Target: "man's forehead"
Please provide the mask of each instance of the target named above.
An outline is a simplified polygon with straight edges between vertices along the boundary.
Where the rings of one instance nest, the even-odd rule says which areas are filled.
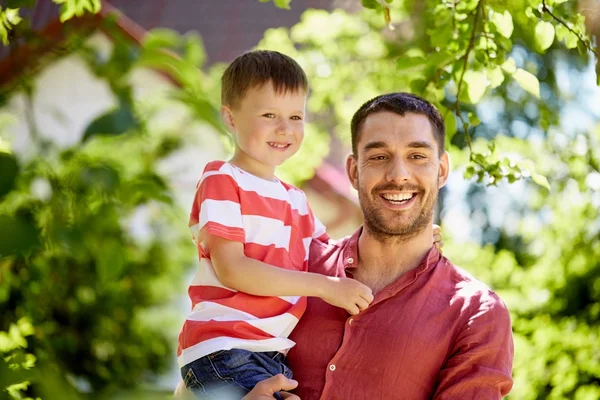
[[[359,138],[359,148],[369,147],[368,148],[391,146],[400,144],[411,147],[430,147],[433,149],[437,148],[437,143],[435,139],[432,125],[427,116],[415,113],[406,113],[403,115],[387,111],[383,111],[368,115],[361,128]]]

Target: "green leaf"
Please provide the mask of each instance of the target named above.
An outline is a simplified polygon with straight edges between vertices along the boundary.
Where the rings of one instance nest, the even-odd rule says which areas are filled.
[[[501,68],[501,67],[497,66],[497,65],[487,69],[487,77],[490,82],[490,86],[491,88],[495,88],[501,85],[504,80],[504,75]]]
[[[290,5],[291,1],[292,0],[274,0],[274,5],[275,3],[276,7],[283,9],[291,9]]]
[[[513,75],[513,77],[522,88],[535,96],[539,99],[540,97],[540,87],[539,82],[536,76],[527,71],[520,68],[517,68]]]
[[[550,185],[546,177],[540,174],[536,173],[531,173],[531,177],[534,182],[540,186],[545,188],[549,191],[551,191]]]
[[[124,133],[131,129],[137,128],[139,124],[133,112],[129,106],[122,106],[101,116],[92,121],[84,133],[82,141],[85,142],[97,135],[119,135]]]
[[[451,146],[451,141],[457,131],[457,123],[456,119],[454,115],[451,111],[447,111],[444,119],[445,129],[446,127],[445,142],[445,149],[448,150]]]
[[[400,71],[405,73],[410,72],[418,72],[424,70],[427,64],[427,59],[421,56],[413,57],[402,56],[397,60],[396,64],[396,68]]]
[[[142,43],[144,48],[148,49],[161,48],[172,48],[177,47],[180,43],[180,37],[178,33],[170,29],[162,28],[158,28],[152,30],[148,32],[144,38]]]
[[[544,51],[550,47],[554,41],[555,33],[554,27],[551,22],[539,21],[535,28],[535,35],[536,41],[541,51]]]
[[[503,13],[493,12],[491,18],[491,22],[495,25],[498,32],[499,33],[506,38],[510,38],[513,32],[514,28],[512,17],[508,10],[505,10]]]
[[[564,41],[565,45],[568,49],[573,49],[577,47],[578,40],[577,36],[573,33],[566,27],[562,25],[557,25],[555,29],[556,33],[556,39],[560,41]]]
[[[0,171],[2,171],[0,174],[0,199],[13,190],[19,171],[19,167],[16,158],[11,154],[0,152]]]
[[[7,215],[0,215],[0,236],[3,240],[0,240],[0,258],[9,255],[19,254],[28,252],[39,244],[38,231],[32,221],[23,217],[19,217]]]
[[[9,37],[11,32],[17,24],[18,25],[23,19],[19,16],[19,9],[15,9],[7,8],[3,10],[0,5],[0,41],[5,45],[9,45]]]
[[[362,2],[363,7],[370,9],[377,9],[381,6],[380,5],[377,1],[378,0],[361,0]]]
[[[489,84],[485,73],[480,71],[467,70],[464,76],[464,80],[467,85],[467,94],[470,101],[473,104],[477,103],[481,98],[485,92],[488,85]]]
[[[517,69],[516,64],[513,58],[508,58],[501,66],[501,67],[506,73],[513,74],[515,73]]]

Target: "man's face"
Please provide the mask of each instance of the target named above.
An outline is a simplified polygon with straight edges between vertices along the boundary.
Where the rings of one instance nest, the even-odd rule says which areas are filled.
[[[368,115],[359,132],[357,147],[357,154],[349,156],[347,162],[347,171],[353,186],[358,192],[360,204],[364,215],[365,227],[375,236],[382,239],[395,237],[406,239],[416,236],[432,223],[433,212],[439,189],[445,185],[447,181],[449,167],[448,154],[439,155],[439,148],[430,122],[425,115],[410,113],[401,116],[393,112],[383,111]]]

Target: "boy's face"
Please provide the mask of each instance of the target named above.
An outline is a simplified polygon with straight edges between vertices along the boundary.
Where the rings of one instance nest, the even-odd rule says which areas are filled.
[[[222,106],[221,111],[225,123],[234,136],[236,144],[236,152],[231,162],[248,172],[267,179],[272,179],[275,168],[297,152],[303,140],[306,99],[306,93],[302,90],[296,92],[276,93],[270,81],[262,86],[249,89],[239,104],[234,107]]]

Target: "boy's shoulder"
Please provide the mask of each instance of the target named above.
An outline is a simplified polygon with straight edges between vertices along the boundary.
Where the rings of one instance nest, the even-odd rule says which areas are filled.
[[[205,167],[203,172],[205,173],[210,172],[215,172],[219,171],[222,172],[225,170],[230,170],[231,168],[230,164],[225,161],[217,160],[213,161],[211,161],[207,163]]]
[[[293,185],[283,181],[277,178],[278,180],[284,188],[288,191],[293,190],[301,193],[304,194],[304,192],[300,189],[297,187]]]

